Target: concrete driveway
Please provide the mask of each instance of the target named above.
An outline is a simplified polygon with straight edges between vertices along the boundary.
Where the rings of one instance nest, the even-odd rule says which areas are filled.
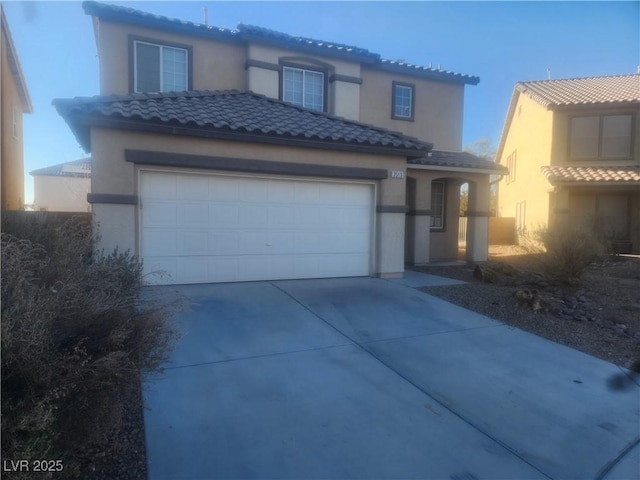
[[[412,288],[424,284],[453,281],[411,272],[404,281],[361,278],[284,281],[152,288],[150,294],[186,296],[192,306],[177,318],[184,334],[164,375],[147,385],[145,417],[149,479],[448,479],[457,480],[550,478],[559,479],[640,479],[640,388],[615,393],[606,388],[607,377],[620,371],[616,366],[453,305]]]

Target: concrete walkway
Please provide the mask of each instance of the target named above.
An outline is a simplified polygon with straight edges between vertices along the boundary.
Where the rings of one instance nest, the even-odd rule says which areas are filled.
[[[145,419],[150,480],[169,479],[520,479],[539,478],[640,479],[640,388],[614,393],[605,388],[607,377],[620,371],[616,366],[516,329],[415,290],[413,286],[438,284],[438,278],[412,272],[405,281],[360,278],[265,282],[152,288],[148,293],[166,296],[181,294],[192,304],[177,320],[185,334],[163,376],[147,385]]]

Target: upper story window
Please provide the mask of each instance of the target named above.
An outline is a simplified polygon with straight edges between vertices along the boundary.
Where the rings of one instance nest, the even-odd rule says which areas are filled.
[[[631,158],[632,146],[632,129],[633,119],[631,114],[624,114],[620,115],[590,116],[571,117],[570,140],[570,158],[575,160],[596,159],[624,159]]]
[[[17,139],[19,135],[19,126],[18,128],[19,121],[19,117],[20,113],[17,108],[13,105],[12,112],[12,135],[14,139]]]
[[[393,82],[392,113],[392,119],[413,120],[414,118],[414,85],[400,82]]]
[[[283,67],[283,74],[282,97],[284,101],[307,108],[319,111],[324,111],[325,91],[325,76],[323,72],[291,67]]]
[[[138,92],[158,92],[181,91],[189,90],[189,49],[135,40],[133,44],[133,62],[134,68],[133,91]]]

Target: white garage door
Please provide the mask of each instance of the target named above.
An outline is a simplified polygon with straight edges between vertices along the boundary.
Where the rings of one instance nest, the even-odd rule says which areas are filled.
[[[364,276],[370,273],[373,207],[373,186],[368,184],[240,177],[236,176],[184,174],[143,171],[141,175],[141,254],[144,264],[145,282],[153,284],[179,284],[353,276]]]

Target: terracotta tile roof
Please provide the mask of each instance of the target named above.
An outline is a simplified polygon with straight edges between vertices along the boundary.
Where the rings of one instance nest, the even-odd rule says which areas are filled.
[[[497,174],[504,174],[508,173],[508,169],[500,164],[494,162],[467,152],[440,151],[434,150],[426,156],[421,158],[416,158],[408,160],[408,165],[421,165],[439,167],[448,167],[490,171]]]
[[[640,103],[640,74],[578,78],[527,82],[518,82],[515,89],[527,95],[545,107],[618,103]]]
[[[90,150],[89,125],[99,122],[111,121],[110,125],[119,128],[147,130],[153,126],[165,128],[168,132],[181,132],[186,135],[203,136],[235,140],[273,143],[268,139],[277,139],[280,144],[298,144],[322,146],[332,149],[363,150],[409,155],[423,155],[431,149],[431,144],[402,134],[299,107],[277,100],[249,92],[229,91],[192,91],[165,93],[142,93],[119,96],[103,96],[54,100],[54,105],[70,126],[85,149]]]
[[[286,43],[292,46],[297,46],[305,48],[312,48],[317,51],[336,52],[347,54],[351,54],[355,56],[360,56],[374,61],[380,59],[379,55],[362,48],[339,43],[323,41],[304,37],[291,35],[262,27],[244,24],[238,24],[238,31],[246,38],[259,38],[265,40],[271,40],[277,43]]]
[[[541,171],[552,184],[563,183],[587,183],[591,184],[595,183],[600,184],[620,183],[629,184],[640,184],[640,167],[635,166],[627,167],[619,167],[615,166],[609,167],[582,167],[560,166],[544,166]]]
[[[39,169],[30,172],[31,175],[36,176],[57,176],[90,178],[91,174],[91,158],[85,158],[68,162]]]
[[[271,44],[319,55],[342,58],[370,65],[374,68],[409,75],[449,82],[475,85],[479,83],[478,77],[408,63],[382,59],[380,55],[360,47],[284,33],[254,25],[239,24],[237,29],[228,29],[160,16],[126,7],[105,4],[93,1],[84,1],[83,6],[85,13],[110,21],[133,24],[191,35],[215,38],[232,42],[251,42]]]

